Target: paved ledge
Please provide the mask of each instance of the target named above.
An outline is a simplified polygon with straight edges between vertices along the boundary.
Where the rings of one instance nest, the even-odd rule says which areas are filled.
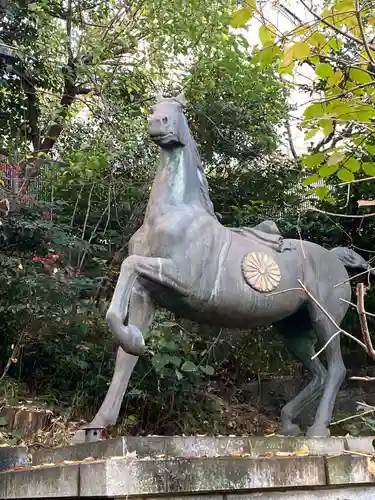
[[[348,455],[337,457],[327,457],[326,460],[327,468],[326,466],[327,484],[332,485],[356,484],[367,483],[373,483],[375,486],[375,477],[370,474],[368,470],[367,457],[363,457]],[[375,488],[374,490],[374,499],[375,497]]]
[[[58,466],[54,467],[39,469],[28,469],[12,472],[5,472],[0,474],[0,499],[27,498],[43,498],[70,497],[72,498],[79,497],[79,466]]]
[[[271,452],[293,452],[305,445],[309,448],[309,455],[324,455],[339,454],[347,447],[346,438],[294,438],[273,436],[269,437],[200,437],[196,436],[180,437],[148,436],[150,437],[124,437],[91,443],[84,443],[62,448],[58,448],[34,452],[32,460],[34,465],[49,463],[58,463],[67,460],[82,460],[88,457],[105,458],[135,455],[139,458],[154,457],[162,456],[187,458],[196,457],[211,457],[241,455],[247,454],[254,457]],[[360,452],[373,439],[369,437],[366,442],[356,444]]]
[[[296,491],[276,492],[276,491],[245,494],[227,495],[226,500],[375,500],[375,489],[371,486],[369,487],[354,488],[324,489],[309,491],[304,490]],[[205,500],[213,500],[214,497],[208,498]],[[195,500],[194,496],[191,500]],[[169,500],[175,500],[174,498]]]
[[[346,449],[351,451],[355,451],[365,453],[375,453],[375,449],[371,443],[375,440],[375,436],[368,436],[364,437],[350,437],[346,438]]]
[[[100,461],[96,462],[28,469],[0,474],[0,498],[42,498],[65,497],[117,497],[170,494],[188,494],[225,491],[232,492],[265,488],[291,488],[313,486],[325,486],[326,480],[323,457],[276,457],[272,458],[209,458],[161,460],[140,460],[121,458]]]
[[[111,459],[52,466],[35,466],[27,469],[0,473],[0,498],[6,499],[37,498],[126,498],[130,496],[135,500],[156,500],[160,498],[172,500],[272,500],[321,500],[375,500],[375,479],[368,471],[367,458],[349,455],[335,456],[280,457],[272,456],[259,458],[251,457],[237,457],[153,459],[138,459],[126,457],[115,457]]]
[[[319,457],[301,457],[299,458],[243,458],[239,459],[227,458],[211,458],[187,460],[182,459],[149,461],[129,461],[125,459],[117,459],[88,464],[82,464],[80,481],[81,487],[80,496],[118,496],[172,493],[191,493],[258,489],[259,488],[278,488],[326,485],[323,458]]]

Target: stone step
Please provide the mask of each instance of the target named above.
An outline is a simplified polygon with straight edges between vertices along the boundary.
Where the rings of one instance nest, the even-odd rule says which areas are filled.
[[[372,446],[373,437],[355,438],[299,438],[274,436],[268,437],[239,437],[221,436],[217,437],[199,436],[177,437],[155,436],[146,437],[124,437],[88,443],[83,443],[63,448],[48,449],[35,452],[32,457],[33,465],[48,463],[58,463],[67,460],[82,460],[88,457],[103,458],[130,456],[141,458],[153,458],[161,456],[186,458],[195,457],[221,457],[237,455],[247,455],[254,457],[277,452],[292,453],[303,447],[307,447],[309,455],[319,456],[341,454],[343,450],[349,450],[368,453],[375,452]]]
[[[10,499],[63,497],[68,498],[95,497],[108,498],[134,496],[161,496],[177,499],[184,495],[192,496],[196,500],[206,494],[212,500],[224,500],[223,493],[235,500],[234,493],[242,493],[261,492],[257,498],[274,498],[271,494],[267,497],[265,492],[288,491],[292,492],[300,487],[310,491],[319,488],[341,488],[348,487],[347,496],[336,496],[335,498],[349,499],[353,487],[363,487],[361,491],[365,492],[361,498],[375,498],[375,486],[368,490],[368,485],[374,485],[374,476],[369,472],[367,458],[357,456],[345,455],[341,456],[272,457],[257,458],[247,457],[236,458],[228,457],[180,459],[134,459],[125,457],[47,467],[36,466],[23,470],[0,473],[0,498]]]

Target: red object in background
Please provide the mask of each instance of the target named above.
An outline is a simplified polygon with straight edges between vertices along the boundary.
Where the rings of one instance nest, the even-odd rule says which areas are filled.
[[[19,167],[6,163],[0,163],[0,171],[4,172],[2,177],[5,182],[10,185],[13,178],[14,179],[19,179],[21,176],[21,170]]]

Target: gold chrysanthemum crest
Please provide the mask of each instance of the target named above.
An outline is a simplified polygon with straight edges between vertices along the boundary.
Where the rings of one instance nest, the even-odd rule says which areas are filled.
[[[259,252],[251,252],[246,254],[242,262],[242,269],[245,280],[251,287],[260,292],[264,293],[273,291],[279,285],[281,278],[281,274],[279,266],[271,256],[265,253]]]

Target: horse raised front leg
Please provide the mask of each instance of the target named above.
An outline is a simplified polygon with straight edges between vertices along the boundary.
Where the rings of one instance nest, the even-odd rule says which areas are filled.
[[[128,354],[119,346],[117,353],[115,368],[111,383],[104,400],[97,414],[89,425],[94,428],[111,426],[116,424],[126,390],[132,373],[139,358],[130,354]],[[140,329],[144,333],[150,325],[154,316],[155,306],[148,293],[137,283],[133,289],[131,295],[129,309],[129,321]],[[85,434],[84,430],[79,430],[73,438],[73,443],[82,442],[85,438]]]
[[[172,260],[159,258],[145,257],[136,255],[132,255],[123,261],[120,273],[111,303],[106,316],[109,327],[118,343],[126,353],[136,356],[144,355],[145,347],[144,338],[138,326],[129,321],[128,325],[123,325],[128,314],[130,294],[138,277],[144,278],[171,288],[184,295],[187,295],[187,289],[185,285],[181,280],[174,264]]]

